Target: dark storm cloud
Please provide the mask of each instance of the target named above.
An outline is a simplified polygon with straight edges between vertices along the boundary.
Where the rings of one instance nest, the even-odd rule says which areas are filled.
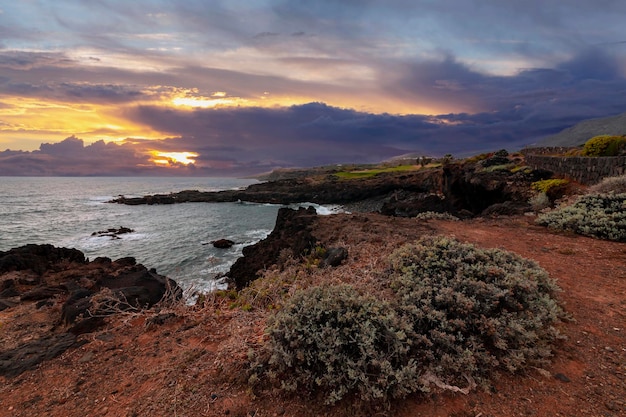
[[[193,151],[200,154],[199,163],[206,154],[215,159],[233,159],[244,165],[263,160],[265,165],[308,166],[352,162],[375,162],[410,152],[422,154],[441,155],[448,153],[459,155],[502,148],[518,148],[527,143],[529,137],[539,137],[557,131],[566,126],[547,122],[541,123],[526,112],[490,113],[471,115],[451,115],[439,118],[420,116],[377,115],[336,108],[317,103],[278,109],[251,108],[235,110],[197,110],[192,113],[167,111],[157,107],[143,107],[137,110],[136,120],[169,130],[174,126],[184,126],[184,137],[165,140],[169,149]]]
[[[496,76],[478,72],[448,56],[439,61],[405,63],[403,68],[396,72],[397,76],[387,81],[386,88],[397,96],[401,96],[414,101],[423,100],[436,106],[449,105],[456,100],[460,106],[466,107],[467,111],[476,110],[501,112],[510,109],[522,107],[530,114],[534,111],[541,112],[545,118],[567,114],[578,117],[593,117],[620,112],[626,110],[624,95],[626,87],[625,70],[621,65],[618,58],[600,48],[586,48],[571,59],[553,68],[541,68],[522,70],[511,76]]]
[[[198,152],[194,172],[255,172],[276,166],[311,165],[341,162],[373,162],[407,152],[456,155],[500,148],[517,148],[587,118],[626,112],[626,63],[623,24],[626,2],[619,0],[576,1],[548,0],[507,1],[495,0],[324,0],[314,1],[262,0],[253,2],[140,0],[127,3],[114,0],[42,2],[7,2],[0,17],[0,83],[1,135],[16,143],[12,132],[41,132],[35,118],[51,100],[56,112],[66,104],[110,104],[96,125],[81,131],[121,138],[135,134],[107,132],[106,116],[115,116],[114,125],[122,126],[125,118],[146,128],[146,136],[159,132],[170,138],[159,140],[128,140],[125,144],[85,143],[73,137],[57,144],[44,144],[38,151],[1,153],[0,170],[60,173],[101,172],[140,173],[160,171],[149,163],[146,151]],[[216,91],[241,99],[240,103],[292,103],[315,102],[291,107],[238,107],[189,110],[172,106],[171,99],[182,94],[210,100]],[[18,110],[22,99],[41,104],[20,118]],[[384,114],[384,110],[397,113],[450,113],[437,116]]]
[[[555,69],[529,69],[512,76],[491,76],[476,72],[449,57],[444,60],[407,65],[405,77],[393,80],[386,87],[415,100],[426,100],[431,102],[457,100],[473,108],[483,108],[481,112],[451,114],[436,116],[372,114],[315,103],[287,108],[240,108],[181,110],[164,109],[154,106],[139,107],[129,116],[136,122],[185,137],[171,142],[182,149],[222,155],[245,162],[255,159],[289,161],[294,164],[313,164],[353,161],[373,161],[407,152],[464,154],[499,148],[515,149],[534,142],[547,135],[555,133],[583,119],[626,111],[624,96],[626,81],[619,72],[614,58],[600,51],[586,51]],[[607,69],[600,71],[590,70],[584,57],[590,54]],[[234,146],[231,151],[208,148],[226,145]]]

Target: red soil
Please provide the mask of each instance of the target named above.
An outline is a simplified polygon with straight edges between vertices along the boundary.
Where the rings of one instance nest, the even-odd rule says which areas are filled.
[[[331,279],[343,280],[348,275],[365,281],[373,279],[371,272],[379,270],[390,251],[427,233],[447,234],[482,247],[496,247],[509,250],[536,261],[554,277],[563,291],[559,297],[572,319],[558,326],[565,339],[557,345],[552,364],[544,369],[533,369],[524,375],[504,375],[496,383],[495,392],[476,391],[469,394],[436,393],[417,396],[369,409],[345,403],[329,409],[320,400],[297,396],[283,396],[269,388],[254,393],[247,387],[244,365],[248,350],[261,342],[266,313],[255,309],[249,312],[229,307],[229,299],[216,299],[202,307],[172,306],[142,313],[122,314],[107,319],[106,327],[95,333],[79,336],[85,343],[14,378],[0,377],[0,416],[238,416],[344,416],[359,415],[481,417],[512,416],[626,416],[626,245],[567,234],[555,233],[534,225],[528,217],[471,220],[461,222],[388,218],[375,215],[337,215],[320,218],[314,233],[323,242],[348,248],[349,260],[329,274]],[[5,343],[30,331],[33,336],[59,313],[51,307],[36,310],[33,304],[0,311],[0,335]],[[165,318],[164,313],[175,313],[160,325],[155,317]]]

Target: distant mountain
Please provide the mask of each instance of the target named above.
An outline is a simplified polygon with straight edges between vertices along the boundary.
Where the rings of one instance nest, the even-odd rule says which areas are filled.
[[[589,119],[579,123],[556,134],[545,138],[536,144],[537,147],[544,146],[578,146],[583,144],[592,137],[605,134],[612,135],[626,135],[626,112],[619,115],[602,118]]]

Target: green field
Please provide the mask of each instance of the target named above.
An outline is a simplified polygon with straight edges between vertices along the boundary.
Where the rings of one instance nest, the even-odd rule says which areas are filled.
[[[363,170],[347,171],[338,172],[333,175],[338,176],[336,177],[343,179],[353,179],[368,178],[382,173],[397,172],[413,171],[418,170],[423,168],[418,165],[399,165],[399,166],[379,168],[375,168]],[[436,164],[430,164],[425,167],[431,168],[436,166]]]

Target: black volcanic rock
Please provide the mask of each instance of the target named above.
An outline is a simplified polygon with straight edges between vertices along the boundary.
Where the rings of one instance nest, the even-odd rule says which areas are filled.
[[[30,270],[40,274],[53,265],[63,261],[82,263],[85,262],[84,254],[76,249],[58,248],[48,244],[42,245],[29,244],[18,248],[14,248],[4,252],[0,252],[0,273],[11,271]]]
[[[69,333],[63,333],[61,334],[51,335],[32,341],[30,341],[8,351],[0,352],[0,375],[11,377],[16,376],[25,371],[33,368],[42,362],[57,357],[76,343],[76,335]]]
[[[320,264],[321,267],[336,267],[340,265],[348,256],[348,252],[346,248],[342,247],[335,247],[333,248],[328,248],[325,255]]]
[[[226,249],[231,247],[236,243],[232,241],[227,239],[219,239],[217,240],[211,242],[211,243],[215,248]]]
[[[151,307],[164,299],[176,300],[182,298],[182,289],[172,280],[144,267],[131,258],[123,258],[115,262],[103,257],[91,262],[86,261],[83,253],[75,249],[57,248],[51,245],[28,245],[0,253],[0,310],[20,308],[26,311],[47,307],[54,321],[45,326],[37,323],[21,345],[9,351],[0,352],[0,375],[14,376],[36,365],[42,361],[56,356],[75,344],[76,335],[93,331],[103,324],[106,316],[130,309],[138,310]],[[29,314],[20,313],[23,317]]]
[[[413,217],[420,213],[429,211],[434,212],[446,212],[452,210],[449,200],[446,199],[443,194],[425,193],[416,193],[401,190],[392,194],[379,210],[381,214],[400,217]]]
[[[134,231],[133,229],[126,227],[122,227],[118,228],[108,228],[110,229],[94,232],[90,235],[92,236],[103,237],[110,237],[113,239],[120,239],[119,235],[131,233],[135,232]]]
[[[275,226],[273,230],[267,238],[253,245],[243,248],[243,255],[233,265],[227,275],[232,285],[239,290],[245,288],[249,283],[257,278],[260,271],[276,263],[283,250],[289,250],[293,256],[297,257],[307,253],[316,245],[317,239],[311,235],[312,226],[317,215],[313,206],[307,209],[301,208],[297,210],[285,208],[279,209]]]

